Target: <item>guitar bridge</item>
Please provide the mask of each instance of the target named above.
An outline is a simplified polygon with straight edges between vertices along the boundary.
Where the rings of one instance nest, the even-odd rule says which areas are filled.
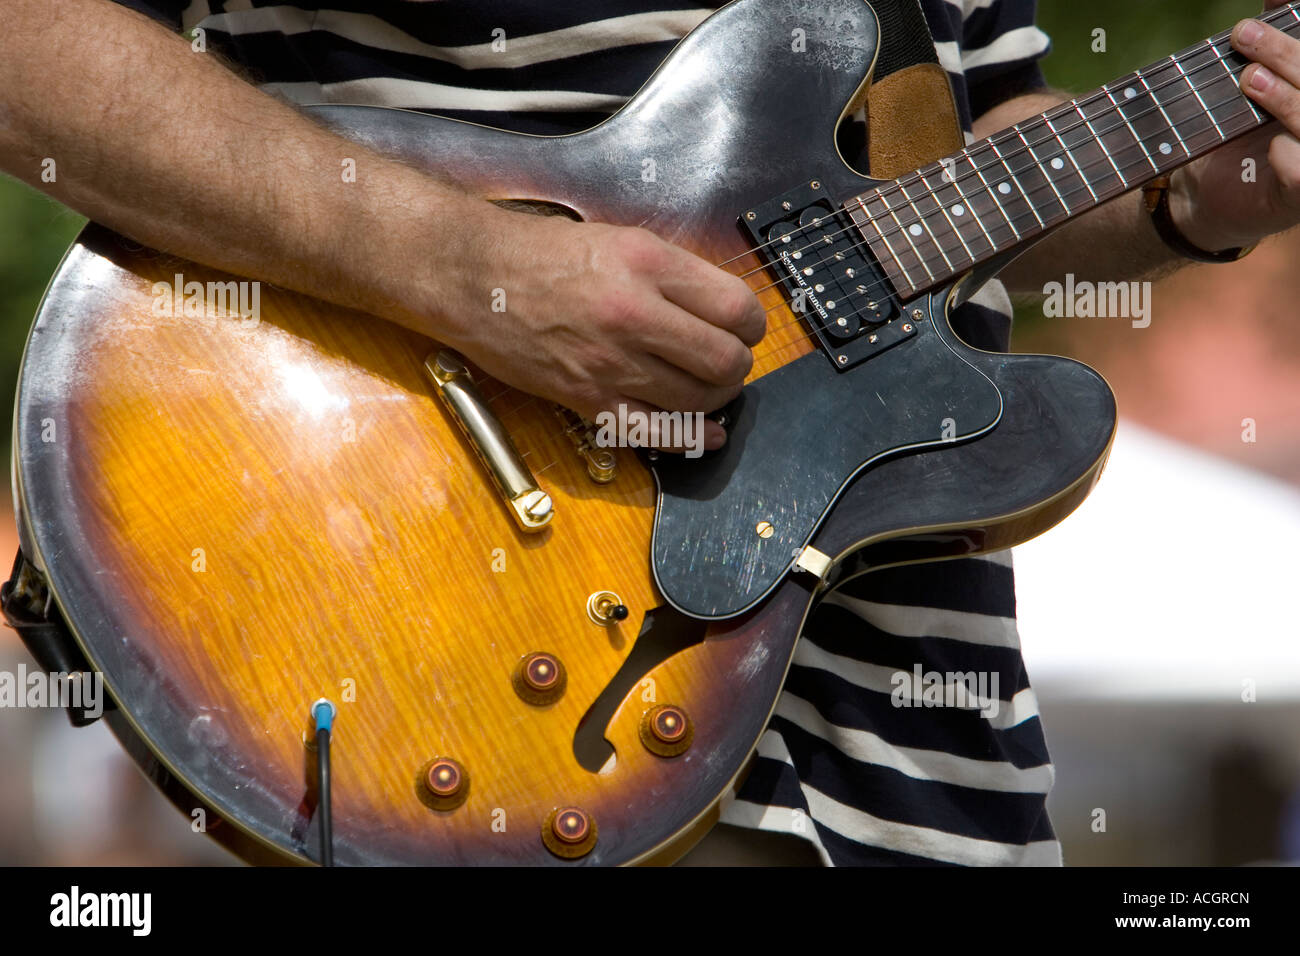
[[[903,321],[901,310],[868,248],[858,239],[855,225],[846,213],[834,205],[819,180],[811,180],[791,191],[746,211],[739,220],[778,282],[783,286],[793,311],[802,316],[813,336],[836,370],[845,371],[917,334],[914,322]]]

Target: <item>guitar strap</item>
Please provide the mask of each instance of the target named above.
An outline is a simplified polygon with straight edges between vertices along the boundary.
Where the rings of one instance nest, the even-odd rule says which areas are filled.
[[[876,178],[893,179],[963,148],[965,140],[948,74],[939,63],[933,38],[918,0],[870,0],[880,25],[880,46],[872,82],[861,105],[868,121],[866,157],[869,174]]]

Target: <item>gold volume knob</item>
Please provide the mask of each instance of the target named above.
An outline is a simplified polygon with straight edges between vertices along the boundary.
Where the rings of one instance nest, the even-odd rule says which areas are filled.
[[[525,701],[536,706],[542,706],[555,702],[563,695],[567,682],[565,668],[559,659],[550,653],[538,651],[525,655],[517,664],[512,675],[512,684],[517,694]]]
[[[442,811],[454,810],[465,802],[469,795],[470,777],[464,766],[452,758],[440,756],[434,758],[423,767],[417,778],[416,792],[421,802],[431,809]]]
[[[576,859],[589,853],[596,843],[597,829],[595,821],[586,811],[574,806],[566,806],[552,811],[543,822],[541,836],[546,847],[554,854],[566,859]]]
[[[689,717],[683,709],[673,704],[663,704],[649,709],[643,714],[639,726],[639,736],[644,746],[654,754],[665,757],[674,757],[686,751],[693,741],[693,725]]]

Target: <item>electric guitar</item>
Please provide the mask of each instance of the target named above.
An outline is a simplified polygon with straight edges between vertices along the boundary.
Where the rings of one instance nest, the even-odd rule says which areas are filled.
[[[1012,257],[1055,227],[1268,121],[1238,90],[1242,61],[1221,35],[891,182],[853,172],[835,149],[836,128],[870,79],[878,44],[878,19],[863,0],[736,0],[685,38],[626,107],[578,135],[538,138],[391,109],[333,106],[315,112],[344,135],[450,178],[482,198],[536,202],[584,219],[646,227],[760,286],[770,323],[743,394],[719,414],[730,440],[700,459],[599,445],[590,422],[472,372],[454,352],[395,326],[262,285],[256,323],[231,306],[218,318],[190,316],[180,302],[235,294],[227,276],[141,248],[92,224],[66,256],[43,301],[26,349],[17,398],[14,472],[25,566],[16,589],[29,598],[47,594],[117,705],[111,725],[185,809],[205,808],[212,832],[250,860],[318,862],[323,851],[309,709],[322,696],[337,705],[330,762],[333,858],[344,864],[594,864],[671,862],[705,833],[769,721],[809,604],[827,587],[876,568],[1001,550],[1036,535],[1071,513],[1099,478],[1114,433],[1115,401],[1103,379],[1080,362],[979,351],[953,333],[948,314]],[[1300,13],[1288,6],[1265,19],[1300,34]],[[656,159],[656,177],[638,176],[644,156]],[[176,308],[157,308],[169,288]]]

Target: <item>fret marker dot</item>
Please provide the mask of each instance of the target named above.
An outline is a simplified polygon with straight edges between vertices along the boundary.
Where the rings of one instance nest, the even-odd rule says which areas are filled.
[[[1134,88],[1130,87],[1125,89],[1124,96],[1128,99],[1132,99],[1136,97],[1137,93]]]
[[[1012,191],[1010,184],[1004,182],[1004,183],[999,184],[998,189],[999,192],[1004,195],[1009,195]]]
[[[1159,146],[1159,150],[1162,154],[1167,155],[1172,152],[1172,146],[1168,143],[1161,143]]]
[[[1052,159],[1051,164],[1052,168],[1058,170],[1063,169],[1065,164],[1063,158],[1057,157]]]
[[[965,214],[965,209],[962,205],[958,204],[952,207],[951,211],[953,215],[959,217]]]
[[[923,234],[923,230],[920,224],[914,224],[910,226],[909,231],[911,235],[919,237]]]

